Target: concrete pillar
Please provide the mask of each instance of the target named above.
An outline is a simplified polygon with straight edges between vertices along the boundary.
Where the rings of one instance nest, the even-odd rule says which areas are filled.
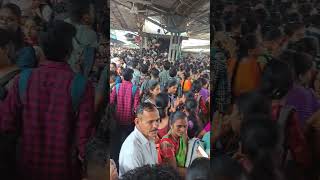
[[[149,38],[145,37],[143,39],[143,48],[145,48],[146,50],[147,46],[147,39]]]
[[[182,37],[181,38],[180,33],[178,33],[177,41],[176,54],[175,60],[177,60],[180,54],[181,45],[181,41]]]
[[[173,39],[173,35],[171,32],[170,42],[168,54],[168,60],[171,61],[172,49]]]
[[[173,45],[172,57],[171,60],[174,61],[175,61],[176,49],[176,47],[177,43],[176,45],[177,39],[177,34],[175,33],[174,32]]]

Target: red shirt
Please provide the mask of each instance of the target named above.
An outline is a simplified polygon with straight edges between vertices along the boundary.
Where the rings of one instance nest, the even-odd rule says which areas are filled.
[[[205,100],[201,97],[200,99],[199,106],[199,111],[201,108],[202,113],[205,115],[209,114],[208,113],[208,109],[207,109]]]
[[[14,133],[19,132],[21,139],[21,146],[18,160],[19,168],[17,170],[17,174],[21,175],[21,179],[44,180],[78,180],[81,172],[81,165],[78,159],[79,155],[83,157],[85,145],[92,133],[93,129],[93,117],[94,97],[92,84],[88,82],[85,93],[79,106],[79,114],[76,118],[73,111],[70,89],[74,74],[67,63],[47,62],[38,68],[33,70],[29,80],[27,89],[24,97],[21,102],[18,91],[18,77],[14,81],[13,86],[9,89],[7,97],[1,106],[0,129],[0,133]],[[18,123],[21,123],[21,129],[18,128]]]
[[[139,104],[139,89],[138,87],[134,96],[133,103],[132,100],[132,89],[133,85],[131,82],[123,80],[123,81],[120,85],[118,94],[116,91],[116,88],[113,89],[111,93],[110,100],[110,104],[116,104],[116,113],[115,115],[120,125],[130,125],[132,124],[135,117],[133,111],[135,111],[137,108]]]
[[[169,134],[168,138],[164,139],[161,140],[160,145],[160,153],[161,159],[175,159],[175,157],[179,149],[179,142],[178,142],[170,135]]]
[[[299,124],[298,117],[298,113],[294,112],[288,121],[288,133],[287,138],[288,136],[288,144],[294,160],[296,161],[305,167],[309,167],[311,163],[310,151],[307,144],[305,137],[301,128]],[[277,120],[280,114],[281,109],[283,106],[278,103],[273,103],[272,106],[272,110],[273,120]]]

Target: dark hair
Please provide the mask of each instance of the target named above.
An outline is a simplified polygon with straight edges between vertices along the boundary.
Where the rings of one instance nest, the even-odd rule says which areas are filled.
[[[136,114],[138,115],[142,115],[144,111],[151,112],[155,111],[156,110],[157,110],[156,106],[153,104],[149,102],[143,102],[142,104],[141,102],[139,106],[138,106]]]
[[[40,27],[44,26],[44,22],[43,21],[40,17],[36,16],[34,17],[30,17],[26,20],[32,20],[35,24],[37,27],[42,28]],[[40,28],[39,30],[41,30]]]
[[[208,80],[205,78],[203,77],[199,79],[201,82],[202,87],[203,86],[207,84],[208,84]]]
[[[192,128],[188,128],[188,135],[189,137],[193,137],[197,135],[199,133],[201,125],[202,125],[199,119],[197,112],[198,102],[194,99],[187,99],[185,103],[185,109],[189,114],[187,118],[188,118],[188,121],[191,121],[193,123],[193,127]]]
[[[190,77],[190,73],[188,68],[187,68],[184,73],[184,78],[186,79]]]
[[[270,180],[271,179],[275,180],[279,179],[279,174],[277,174],[275,159],[277,159],[273,156],[279,152],[277,148],[279,144],[279,134],[278,129],[275,122],[268,118],[261,116],[260,118],[250,119],[246,120],[241,127],[240,139],[242,147],[242,152],[250,159],[253,164],[253,168],[249,175],[250,179]]]
[[[180,71],[184,71],[185,69],[184,65],[182,64],[180,64],[179,67]]]
[[[1,9],[9,9],[13,14],[19,18],[21,18],[22,15],[20,7],[15,4],[11,3],[9,3],[5,4],[2,8],[1,6]]]
[[[76,29],[71,24],[58,20],[53,23],[53,27],[49,29],[47,33],[41,37],[41,46],[44,52],[44,53],[48,60],[57,61],[64,61],[67,56],[70,55],[73,49],[72,39],[75,35],[76,33]]]
[[[243,180],[243,177],[246,177],[246,174],[244,168],[234,159],[226,155],[221,155],[211,159],[211,175],[212,179],[217,180],[222,180],[226,179],[235,180]]]
[[[112,62],[112,63],[109,64],[112,65],[110,64],[114,65],[116,67],[117,67],[116,63]]]
[[[169,70],[171,66],[171,63],[169,61],[165,61],[163,65],[165,70]]]
[[[179,174],[173,167],[165,165],[144,165],[144,166],[136,168],[127,172],[122,176],[121,180],[182,180],[182,179],[179,175]]]
[[[207,81],[209,78],[209,74],[206,73],[202,75],[202,78],[205,78]]]
[[[160,86],[160,82],[159,82],[155,80],[151,80],[147,81],[146,87],[147,86],[144,93],[145,93],[146,96],[149,97],[151,96],[150,90],[154,90],[159,84]]]
[[[178,83],[176,79],[171,79],[167,81],[165,85],[165,91],[167,92],[169,88],[177,85]]]
[[[199,73],[197,69],[195,69],[199,67],[194,67],[196,68],[192,68],[192,74],[198,74]]]
[[[269,17],[269,15],[267,11],[265,10],[267,9],[259,8],[260,9],[256,9],[254,12],[255,17],[256,15],[257,23],[262,24],[264,24],[267,20]]]
[[[283,20],[282,16],[280,12],[271,12],[270,14],[270,18],[267,23],[271,24],[278,27],[282,26],[283,22]]]
[[[294,56],[295,56],[297,52],[293,50],[289,49],[284,50],[281,54],[280,54],[278,58],[281,62],[285,62],[287,64],[291,67],[293,68],[294,64],[293,65],[294,60]]]
[[[247,35],[240,40],[239,48],[238,61],[239,61],[243,60],[241,59],[249,55],[248,52],[250,49],[254,49],[256,48],[258,44],[258,40],[256,35],[254,34],[249,34]]]
[[[283,36],[283,35],[281,31],[278,27],[273,27],[265,26],[264,28],[263,26],[262,32],[263,40],[266,41],[272,41],[277,40]]]
[[[242,24],[241,28],[242,34],[242,35],[246,36],[248,34],[253,34],[255,33],[257,29],[259,24],[256,18],[253,13],[250,13],[246,19],[246,22]]]
[[[90,10],[90,5],[89,1],[86,1],[72,0],[69,7],[70,11],[70,15],[73,22],[80,23],[83,16],[83,15],[88,14],[89,14]]]
[[[241,18],[238,16],[233,16],[230,22],[230,27],[229,28],[225,27],[228,29],[229,29],[229,31],[233,30],[238,27],[241,26]]]
[[[147,74],[149,69],[149,67],[145,64],[141,64],[140,70],[142,74]]]
[[[245,117],[256,114],[263,114],[267,116],[271,116],[271,100],[262,94],[258,92],[252,91],[253,92],[249,92],[241,94],[236,100],[236,102],[235,102],[238,108],[240,113],[243,114],[244,120],[245,118]]]
[[[129,68],[127,68],[122,71],[122,75],[124,79],[124,80],[129,81],[131,81],[133,77],[133,70]]]
[[[304,3],[300,5],[299,9],[299,13],[301,13],[301,15],[306,16],[310,15],[311,12],[313,8],[311,3]]]
[[[198,93],[202,88],[202,82],[199,80],[195,80],[192,84],[191,91],[194,93]]]
[[[286,24],[284,28],[284,32],[290,37],[294,34],[294,32],[304,27],[305,26],[301,23],[299,23],[293,22],[295,23],[290,23]]]
[[[301,22],[302,18],[301,20],[301,15],[299,13],[295,12],[292,13],[288,14],[287,14],[286,18],[286,22],[289,23],[298,23],[302,24]]]
[[[192,114],[196,116],[196,112],[197,108],[198,105],[196,100],[194,98],[192,99],[187,99],[185,103],[185,105],[186,111],[187,111]]]
[[[12,32],[10,31],[8,32],[12,34],[11,36],[12,40],[13,40],[16,51],[23,47],[24,45],[23,33],[20,27],[19,26],[16,32]],[[21,11],[20,7],[15,4],[11,3],[7,3],[9,4],[6,4],[2,7],[0,9],[7,9],[11,11],[12,13],[13,14],[19,18],[20,21],[21,15]]]
[[[286,95],[293,85],[293,74],[292,70],[286,63],[273,59],[265,68],[262,75],[260,88],[262,93],[272,98],[273,99],[280,99],[284,97]]]
[[[158,78],[159,77],[159,73],[160,73],[158,69],[154,68],[152,68],[151,71],[151,76],[155,78]]]
[[[161,93],[156,96],[155,103],[159,112],[160,117],[161,119],[165,117],[166,117],[167,113],[166,111],[165,111],[168,105],[170,100],[168,94],[166,93]]]
[[[213,18],[213,22],[212,25],[214,26],[214,30],[215,32],[222,31],[225,29],[224,25],[220,19]]]
[[[317,27],[319,27],[320,25],[319,18],[320,20],[320,14],[319,13],[312,16],[312,24]]]
[[[84,166],[85,172],[88,175],[90,172],[91,171],[97,168],[97,167],[106,168],[110,157],[109,156],[109,147],[107,143],[99,139],[94,137],[88,142],[85,148]]]
[[[116,78],[117,75],[115,71],[110,71],[110,75],[109,73],[110,78],[114,80],[115,82]]]
[[[178,111],[175,112],[170,115],[170,124],[173,125],[177,120],[182,119],[186,119],[187,117],[187,116],[184,112]]]
[[[294,58],[294,69],[296,81],[298,79],[300,75],[303,75],[312,68],[313,64],[313,59],[311,55],[304,53],[297,53]]]
[[[198,158],[194,160],[188,168],[187,171],[186,180],[208,180],[210,176],[210,160],[207,158]]]
[[[191,91],[189,91],[184,94],[187,100],[190,99],[194,99],[195,97],[193,92]]]
[[[177,75],[177,71],[176,68],[172,67],[171,69],[170,67],[169,73],[170,77],[175,77]]]
[[[7,45],[12,41],[10,32],[9,31],[4,29],[0,29],[0,47],[3,48]]]
[[[132,68],[136,68],[138,65],[138,61],[132,61]]]
[[[317,38],[313,37],[304,37],[304,38],[295,43],[291,48],[292,49],[298,52],[303,52],[309,54],[314,57],[318,54],[318,46],[319,46]]]

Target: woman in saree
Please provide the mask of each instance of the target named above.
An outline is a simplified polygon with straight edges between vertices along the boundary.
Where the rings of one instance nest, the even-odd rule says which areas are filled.
[[[168,133],[161,139],[160,144],[160,153],[161,159],[160,163],[163,164],[167,164],[177,169],[177,170],[182,177],[185,177],[186,173],[185,163],[186,159],[187,151],[187,141],[188,143],[187,130],[188,124],[187,117],[185,113],[180,111],[178,111],[171,115],[170,120],[170,129]]]

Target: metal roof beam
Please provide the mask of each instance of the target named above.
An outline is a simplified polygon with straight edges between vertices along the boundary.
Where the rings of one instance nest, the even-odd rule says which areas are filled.
[[[168,31],[167,27],[166,26],[159,23],[155,21],[148,17],[146,17],[146,21],[147,20],[153,23],[154,24],[159,26]]]

